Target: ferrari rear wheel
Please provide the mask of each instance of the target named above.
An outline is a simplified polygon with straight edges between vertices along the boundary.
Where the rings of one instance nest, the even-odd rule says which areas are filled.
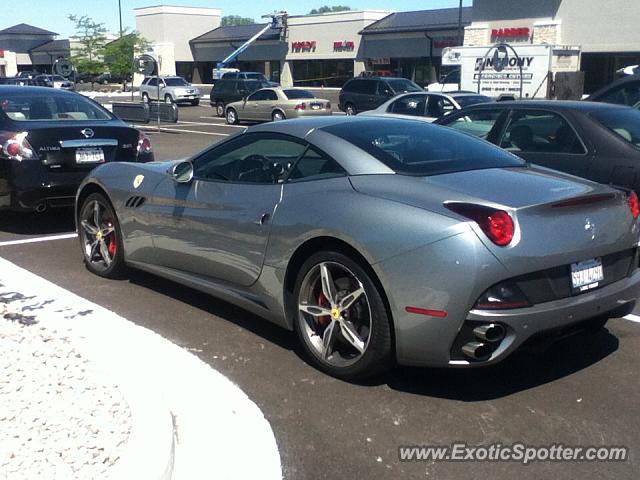
[[[115,211],[104,195],[97,193],[89,195],[82,205],[78,220],[79,237],[83,254],[84,262],[88,269],[97,275],[109,278],[119,278],[124,272],[125,268],[122,235]]]
[[[369,377],[388,369],[391,363],[391,323],[384,303],[376,285],[362,266],[342,253],[326,251],[314,254],[303,265],[298,275],[294,297],[297,301],[296,331],[306,352],[314,365],[333,376],[349,380]]]

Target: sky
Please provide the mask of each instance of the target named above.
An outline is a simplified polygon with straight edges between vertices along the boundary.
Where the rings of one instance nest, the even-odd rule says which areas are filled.
[[[403,11],[457,7],[460,0],[405,0],[401,1],[385,0],[283,0],[277,2],[269,2],[258,0],[121,0],[123,27],[135,28],[134,8],[164,4],[173,5],[203,7],[213,7],[222,9],[222,15],[239,15],[260,21],[261,15],[277,10],[285,10],[291,15],[307,14],[311,9],[326,5],[346,5],[354,9],[369,9]],[[25,23],[58,33],[62,39],[74,34],[73,24],[66,18],[70,14],[90,16],[94,21],[104,23],[109,31],[117,33],[119,28],[118,13],[118,0],[28,0],[20,2],[21,8],[4,8],[0,20],[0,30],[20,23]],[[471,6],[472,0],[464,0],[463,5]],[[0,4],[13,3],[9,0],[0,0]]]

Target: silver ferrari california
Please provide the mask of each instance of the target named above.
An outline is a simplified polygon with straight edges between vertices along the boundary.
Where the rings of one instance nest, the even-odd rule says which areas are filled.
[[[630,313],[640,290],[638,251],[640,205],[636,195],[532,165],[488,143],[455,131],[417,121],[381,118],[325,117],[258,125],[220,142],[186,160],[148,163],[107,163],[95,169],[77,192],[77,223],[84,260],[89,270],[104,277],[121,276],[127,266],[144,270],[227,300],[297,333],[312,364],[332,375],[350,379],[372,375],[394,364],[429,366],[483,366],[501,361],[528,340],[601,328],[608,319]]]

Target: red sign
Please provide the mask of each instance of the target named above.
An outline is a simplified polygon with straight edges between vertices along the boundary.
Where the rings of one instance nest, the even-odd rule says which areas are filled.
[[[333,43],[333,50],[336,52],[350,52],[354,50],[355,48],[355,43],[352,41],[338,41]]]
[[[442,49],[442,48],[458,46],[460,43],[457,37],[445,37],[441,38],[434,38],[433,43],[433,47],[437,49]]]
[[[292,42],[291,47],[293,52],[310,52],[315,51],[316,47],[316,41],[300,41],[296,42]]]
[[[528,38],[530,35],[530,28],[526,27],[519,27],[517,28],[513,28],[493,29],[491,36],[493,38]]]
[[[4,49],[0,49],[0,58],[4,58]]]

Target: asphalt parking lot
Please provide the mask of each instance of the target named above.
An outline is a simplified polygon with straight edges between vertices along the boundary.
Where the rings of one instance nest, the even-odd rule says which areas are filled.
[[[400,368],[365,384],[352,384],[333,379],[307,365],[293,333],[287,332],[245,311],[182,286],[139,272],[132,272],[127,280],[105,280],[89,273],[83,266],[77,239],[73,238],[72,211],[60,210],[37,215],[1,215],[0,220],[0,256],[160,334],[193,353],[238,384],[263,411],[273,428],[279,445],[284,474],[286,479],[355,478],[422,478],[453,479],[465,478],[528,479],[552,478],[591,479],[635,479],[640,468],[640,417],[638,409],[640,361],[640,323],[627,319],[614,319],[595,336],[577,336],[561,341],[543,352],[521,352],[496,367],[474,370],[445,370]],[[524,443],[533,446],[627,446],[630,455],[626,462],[567,463],[543,462],[526,466],[507,462],[401,462],[398,457],[399,446],[440,446],[458,442],[476,445]],[[186,157],[244,127],[226,125],[204,101],[203,107],[180,107],[180,122],[157,129],[151,125],[144,128],[151,137],[157,160]],[[252,452],[246,451],[247,461],[251,461]]]

